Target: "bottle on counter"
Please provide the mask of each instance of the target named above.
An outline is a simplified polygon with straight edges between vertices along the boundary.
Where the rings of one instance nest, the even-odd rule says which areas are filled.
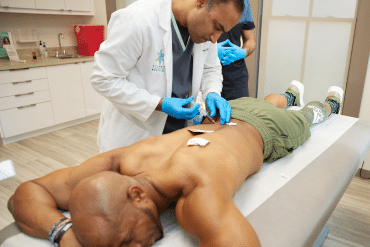
[[[39,44],[39,49],[40,57],[43,58],[45,57],[44,49],[41,40]]]
[[[49,57],[48,52],[48,50],[44,41],[43,44],[44,54],[45,58]]]

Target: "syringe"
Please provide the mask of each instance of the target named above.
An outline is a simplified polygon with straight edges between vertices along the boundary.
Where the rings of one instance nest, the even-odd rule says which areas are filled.
[[[199,107],[199,111],[204,117],[205,115],[207,119],[208,119],[215,124],[217,123],[213,120],[202,106]]]

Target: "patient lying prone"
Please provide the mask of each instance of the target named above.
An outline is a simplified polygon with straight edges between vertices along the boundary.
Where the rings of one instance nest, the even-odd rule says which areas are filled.
[[[260,246],[259,240],[253,228],[233,203],[232,198],[234,193],[247,178],[259,170],[263,162],[271,162],[289,153],[290,146],[283,146],[293,144],[293,149],[308,139],[310,120],[304,113],[287,111],[283,109],[288,103],[281,95],[274,95],[272,99],[285,102],[276,108],[271,102],[249,98],[243,98],[230,102],[233,112],[231,122],[236,122],[237,126],[225,126],[218,123],[188,127],[162,136],[148,138],[129,146],[116,149],[96,156],[85,161],[81,165],[55,171],[43,177],[23,183],[9,200],[8,207],[20,229],[25,233],[40,238],[49,239],[60,246],[138,246],[147,247],[163,237],[163,230],[158,216],[172,203],[176,202],[176,218],[180,226],[189,234],[199,240],[199,246]],[[301,132],[301,136],[293,143],[288,142],[277,131],[286,131],[279,126],[288,125],[290,131]],[[210,142],[204,146],[187,146],[188,139],[200,137]],[[66,225],[71,223],[57,209],[70,210],[72,227],[67,229]],[[321,112],[329,116],[332,109],[329,104],[322,104]],[[214,132],[195,135],[189,129],[207,129]],[[283,141],[281,151],[275,146],[276,140],[272,136],[279,136]],[[282,134],[290,135],[289,131]]]

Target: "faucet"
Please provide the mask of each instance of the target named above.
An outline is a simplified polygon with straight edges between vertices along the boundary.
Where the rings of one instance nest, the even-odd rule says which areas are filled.
[[[59,33],[58,35],[59,49],[59,53],[61,54],[58,54],[58,51],[56,55],[58,57],[66,55],[65,54],[65,50],[63,54],[62,55],[62,50],[60,37],[62,37],[63,40],[64,38],[64,37],[62,33]]]

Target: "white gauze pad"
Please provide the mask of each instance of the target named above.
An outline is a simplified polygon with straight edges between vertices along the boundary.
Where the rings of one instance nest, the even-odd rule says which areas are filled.
[[[187,143],[188,146],[195,145],[203,146],[207,145],[210,141],[207,140],[202,138],[191,138],[193,139],[189,139]]]

